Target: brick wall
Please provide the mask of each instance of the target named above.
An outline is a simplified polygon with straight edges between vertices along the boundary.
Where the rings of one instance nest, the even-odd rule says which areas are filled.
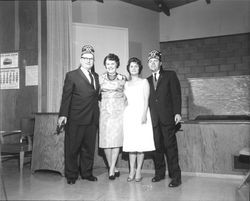
[[[163,69],[171,69],[177,72],[182,88],[182,115],[184,119],[187,119],[188,111],[188,99],[189,87],[187,78],[224,76],[243,75],[250,75],[250,32],[245,34],[242,34],[204,38],[188,40],[165,42],[160,42],[160,47],[162,54]]]

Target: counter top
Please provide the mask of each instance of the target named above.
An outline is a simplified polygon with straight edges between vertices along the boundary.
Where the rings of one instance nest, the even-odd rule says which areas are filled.
[[[39,112],[35,113],[35,115],[59,115],[59,113],[57,112]]]
[[[250,121],[248,120],[185,120],[187,121],[183,121],[182,124],[250,124]]]

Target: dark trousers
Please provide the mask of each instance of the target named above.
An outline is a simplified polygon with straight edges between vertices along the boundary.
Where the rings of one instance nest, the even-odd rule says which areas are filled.
[[[175,125],[164,125],[160,123],[158,123],[158,125],[153,129],[154,131],[154,137],[155,141],[156,151],[153,152],[153,157],[155,168],[155,175],[160,177],[165,176],[166,168],[165,158],[164,155],[166,156],[169,175],[171,178],[180,179],[181,179],[181,171],[179,165],[178,153],[178,149],[176,137],[176,130]]]
[[[92,123],[88,125],[79,125],[73,122],[68,122],[65,132],[65,174],[66,178],[77,179],[79,174],[79,169],[81,177],[87,177],[91,175],[92,175],[95,148],[97,129],[97,125],[93,123]]]

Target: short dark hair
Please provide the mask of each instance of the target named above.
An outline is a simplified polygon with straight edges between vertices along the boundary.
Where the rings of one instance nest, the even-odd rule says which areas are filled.
[[[112,61],[115,61],[117,65],[117,69],[120,65],[120,60],[118,56],[112,53],[108,54],[104,59],[104,63],[103,61],[104,66],[106,66],[106,60],[108,59]]]
[[[134,62],[139,66],[139,74],[140,74],[143,68],[143,67],[140,60],[138,58],[134,57],[133,57],[128,60],[127,69],[128,73],[130,74],[129,68],[131,63]]]

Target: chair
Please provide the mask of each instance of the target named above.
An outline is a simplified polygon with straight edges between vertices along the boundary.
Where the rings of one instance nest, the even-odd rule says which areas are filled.
[[[24,163],[24,159],[26,156],[31,158],[32,148],[32,143],[34,131],[34,127],[35,119],[33,118],[25,118],[21,119],[21,130],[9,131],[1,131],[0,134],[1,154],[1,161],[3,162],[7,160],[14,159],[18,159],[19,161],[19,166],[20,172],[22,172]],[[4,143],[6,137],[13,136],[14,135],[18,135],[19,139],[19,143]]]
[[[240,149],[239,156],[239,161],[243,163],[248,164],[248,172],[241,183],[238,188],[239,189],[248,182],[250,181],[250,168],[249,170],[250,164],[249,166],[250,162],[250,147],[247,147],[243,148],[241,151]]]
[[[6,201],[7,200],[7,196],[5,187],[4,183],[4,179],[2,175],[3,175],[2,167],[1,160],[0,161],[0,200]],[[1,151],[0,153],[0,158],[1,156]]]

